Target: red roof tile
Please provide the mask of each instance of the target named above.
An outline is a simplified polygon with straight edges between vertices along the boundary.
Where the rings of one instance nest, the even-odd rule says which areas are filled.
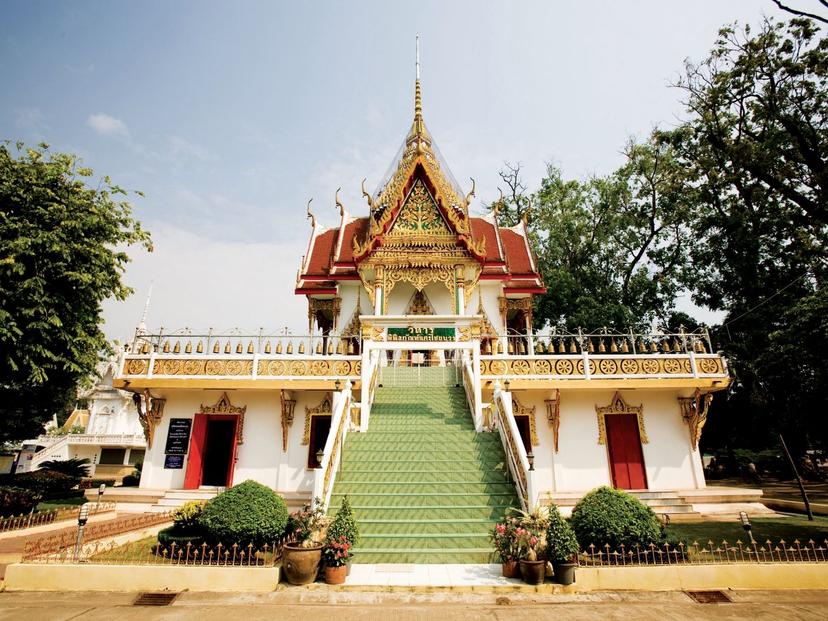
[[[338,229],[329,229],[319,234],[314,241],[308,266],[303,275],[311,276],[326,275],[329,271],[333,252],[338,234]]]
[[[528,250],[525,238],[517,232],[507,228],[500,228],[501,239],[503,244],[509,271],[512,276],[531,274],[535,276],[536,272],[532,267],[532,262]]]
[[[495,227],[493,224],[480,217],[470,217],[473,236],[476,240],[481,238],[485,239],[486,261],[502,261],[503,257],[500,254]]]

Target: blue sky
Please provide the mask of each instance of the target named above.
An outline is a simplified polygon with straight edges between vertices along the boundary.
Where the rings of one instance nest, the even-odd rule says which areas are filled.
[[[768,0],[522,2],[420,2],[75,2],[6,1],[0,22],[0,138],[50,143],[54,149],[78,153],[98,174],[109,174],[118,184],[147,193],[133,202],[137,216],[154,235],[155,253],[136,252],[125,279],[137,292],[128,302],[105,304],[106,332],[123,339],[136,325],[150,281],[154,282],[150,327],[207,329],[292,327],[300,332],[305,323],[306,303],[292,294],[295,274],[310,231],[303,208],[311,196],[320,222],[331,226],[339,219],[333,201],[337,186],[352,214],[368,212],[358,188],[364,176],[370,189],[378,182],[408,129],[412,114],[415,33],[420,33],[425,119],[460,184],[477,179],[479,205],[496,197],[497,173],[504,160],[522,162],[530,188],[537,185],[548,161],[575,177],[608,172],[620,163],[620,149],[630,135],[645,135],[655,124],[672,125],[681,113],[680,93],[671,87],[686,58],[703,59],[721,25],[734,21],[754,23],[766,15],[785,17]]]

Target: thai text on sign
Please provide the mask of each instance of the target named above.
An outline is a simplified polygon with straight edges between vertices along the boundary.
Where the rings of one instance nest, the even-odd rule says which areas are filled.
[[[455,328],[423,327],[407,326],[409,327],[394,327],[388,328],[387,335],[388,341],[455,341]]]

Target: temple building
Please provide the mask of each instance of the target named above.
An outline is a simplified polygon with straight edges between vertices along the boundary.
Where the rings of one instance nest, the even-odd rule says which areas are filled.
[[[486,534],[505,508],[554,501],[566,508],[595,486],[608,485],[633,491],[660,513],[695,514],[700,503],[721,503],[727,492],[706,490],[699,441],[713,394],[730,385],[726,361],[712,350],[707,333],[649,334],[533,332],[533,296],[546,292],[530,243],[525,220],[513,228],[500,225],[497,208],[479,217],[471,215],[475,184],[464,190],[453,177],[425,124],[418,73],[411,126],[388,174],[370,194],[361,181],[367,215],[353,215],[336,195],[341,220],[336,228],[321,228],[308,205],[311,232],[294,290],[308,301],[308,334],[300,337],[271,334],[138,334],[122,357],[115,385],[134,394],[148,445],[140,487],[163,491],[171,499],[205,496],[247,479],[257,480],[296,502],[313,499],[334,511],[343,495],[349,494],[364,535],[357,559],[381,562],[477,562],[490,552]],[[424,519],[439,523],[438,529],[424,530]]]

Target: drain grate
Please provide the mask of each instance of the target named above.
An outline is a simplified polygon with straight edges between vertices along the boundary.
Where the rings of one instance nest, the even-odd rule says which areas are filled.
[[[731,603],[731,600],[726,593],[716,590],[710,591],[684,591],[688,596],[696,602],[700,604],[725,603]]]
[[[170,606],[179,594],[176,592],[159,592],[155,593],[149,592],[141,592],[133,602],[133,606]]]

